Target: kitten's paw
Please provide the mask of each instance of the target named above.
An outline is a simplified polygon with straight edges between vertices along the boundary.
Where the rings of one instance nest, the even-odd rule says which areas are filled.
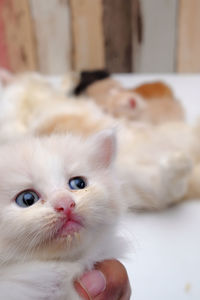
[[[174,178],[175,177],[184,176],[189,174],[192,168],[192,161],[189,156],[182,152],[176,152],[174,153],[169,155],[165,157],[161,160],[161,166],[165,172],[167,172],[169,177],[169,175]]]
[[[191,173],[192,167],[192,162],[191,158],[184,153],[180,152],[177,152],[165,157],[161,160],[161,165],[162,173],[161,175],[164,186],[165,184],[166,192],[168,188],[169,200],[169,202],[175,202],[181,199],[185,194],[187,190],[189,177]]]

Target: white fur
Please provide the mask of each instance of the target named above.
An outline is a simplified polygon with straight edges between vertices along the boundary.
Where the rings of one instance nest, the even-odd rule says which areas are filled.
[[[61,88],[52,85],[47,78],[36,73],[28,73],[15,78],[12,83],[7,86],[2,92],[0,104],[0,141],[8,141],[34,132],[44,124],[53,118],[60,115],[73,116],[81,116],[84,114],[92,120],[97,120],[103,117],[103,114],[99,108],[91,101],[87,101],[83,98],[78,100],[65,95]],[[107,123],[111,123],[108,120]]]
[[[200,150],[199,135],[195,129],[183,123],[166,123],[165,125],[157,126],[145,125],[147,126],[137,126],[133,125],[129,127],[129,130],[121,130],[118,137],[119,143],[119,152],[116,160],[118,169],[124,181],[123,189],[130,207],[134,208],[157,209],[163,208],[171,204],[179,201],[186,197],[188,193],[190,179],[193,172],[193,166],[198,163]]]
[[[116,228],[121,214],[124,210],[124,205],[121,200],[120,185],[112,162],[115,149],[114,137],[112,132],[106,132],[95,136],[86,141],[72,136],[52,136],[48,138],[32,138],[1,146],[0,151],[1,160],[0,165],[0,294],[2,299],[17,300],[67,299],[72,300],[80,299],[73,287],[73,280],[96,262],[108,258],[116,257],[122,249],[117,236]],[[70,195],[76,202],[75,213],[84,220],[84,228],[77,234],[63,238],[53,238],[59,223],[60,213],[54,209],[54,204],[64,195]],[[14,199],[18,193],[27,189],[35,189],[40,195],[41,199],[32,206],[24,208],[17,205]],[[84,190],[70,190],[68,183],[69,179],[75,176],[83,176],[87,179],[88,185]]]

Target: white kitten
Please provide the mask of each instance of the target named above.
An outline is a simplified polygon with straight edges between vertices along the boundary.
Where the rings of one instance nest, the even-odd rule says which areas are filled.
[[[73,287],[73,280],[86,269],[91,267],[95,262],[107,258],[116,257],[121,250],[116,230],[120,215],[125,210],[120,191],[120,185],[112,162],[115,152],[115,139],[112,131],[106,131],[85,140],[72,136],[52,136],[48,138],[32,138],[1,146],[0,151],[0,262],[0,291],[1,299],[12,300],[28,300],[55,299],[72,300],[80,299]]]

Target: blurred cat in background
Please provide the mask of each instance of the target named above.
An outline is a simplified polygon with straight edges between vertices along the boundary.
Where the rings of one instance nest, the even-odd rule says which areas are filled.
[[[63,79],[52,80],[37,73],[26,73],[15,76],[1,69],[0,74],[1,81],[5,87],[2,92],[1,98],[0,123],[0,136],[7,138],[16,136],[27,131],[35,127],[40,128],[40,133],[46,133],[58,130],[59,132],[68,125],[69,131],[79,132],[80,129],[75,127],[82,127],[82,132],[86,134],[95,132],[103,129],[113,122],[120,123],[115,117],[119,118],[123,117],[124,121],[120,119],[121,123],[128,119],[143,123],[152,124],[163,123],[171,120],[183,120],[184,116],[183,109],[178,101],[174,99],[172,91],[165,84],[161,83],[144,84],[131,91],[125,89],[116,81],[110,78],[98,80],[87,87],[87,97],[77,97],[72,95],[72,90],[75,83],[79,79],[75,79],[75,75],[70,73]],[[77,89],[80,93],[85,86],[81,89]],[[100,73],[101,77],[106,75]],[[69,92],[66,97],[66,90]]]
[[[168,85],[160,81],[145,83],[129,90],[125,88],[116,80],[109,76],[109,74],[104,71],[87,71],[81,72],[79,81],[74,89],[74,95],[85,95],[91,98],[105,112],[115,117],[135,121],[146,122],[152,124],[158,124],[170,121],[177,121],[184,120],[185,115],[184,110],[180,102],[175,97],[172,91]],[[67,77],[63,85],[69,86],[69,77]]]
[[[1,94],[0,111],[0,141],[12,139],[30,132],[36,128],[41,133],[50,133],[53,131],[62,131],[62,127],[66,128],[66,123],[70,132],[80,133],[80,131],[86,135],[99,131],[112,123],[108,115],[107,118],[100,109],[91,101],[86,101],[84,97],[78,101],[72,96],[67,98],[59,85],[52,84],[47,77],[34,73],[27,73],[14,76],[11,73],[1,74],[4,87]],[[102,123],[102,117],[104,121]]]

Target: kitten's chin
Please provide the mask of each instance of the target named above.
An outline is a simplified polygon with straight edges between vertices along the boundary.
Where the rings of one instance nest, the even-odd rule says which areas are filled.
[[[54,259],[59,260],[76,260],[80,258],[84,255],[86,247],[87,244],[88,246],[88,242],[87,233],[85,236],[85,232],[84,228],[78,231],[74,231],[74,225],[70,224],[70,226],[68,225],[60,232],[58,236],[49,242],[34,251],[34,257],[38,259],[46,260],[50,260]],[[73,228],[73,230],[70,229],[71,225]],[[70,231],[70,233],[67,232]]]
[[[83,257],[88,255],[88,251],[101,241],[104,240],[105,232],[105,228],[107,233],[109,230],[108,226],[98,226],[101,228],[96,229],[88,227],[86,224],[82,225],[78,223],[74,224],[74,222],[68,221],[63,226],[52,239],[48,242],[43,244],[40,248],[36,249],[34,256],[38,259],[47,260],[60,260],[73,261],[78,260],[83,258]]]
[[[64,225],[60,228],[56,234],[56,237],[57,239],[62,238],[68,238],[70,236],[78,236],[80,231],[83,227],[82,223],[78,221],[74,220],[67,220]]]
[[[66,259],[75,257],[80,256],[83,251],[85,246],[88,242],[87,231],[81,219],[82,218],[75,217],[67,220],[60,226],[50,238],[41,243],[39,247],[36,247],[35,252],[36,257],[49,260],[50,259]]]

